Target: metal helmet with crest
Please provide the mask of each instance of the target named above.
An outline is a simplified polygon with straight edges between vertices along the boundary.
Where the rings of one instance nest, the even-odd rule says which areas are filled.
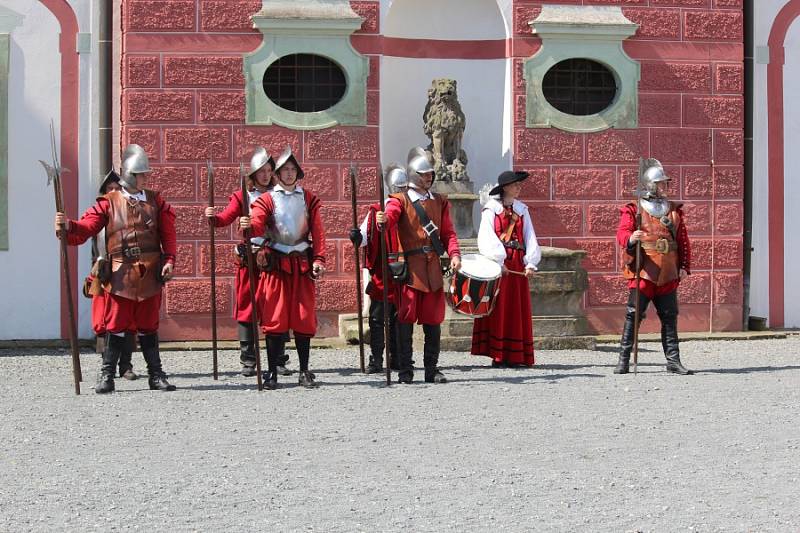
[[[274,160],[263,146],[258,146],[251,157],[250,166],[247,176],[251,176],[268,164],[269,164],[273,170],[275,167],[275,162]]]
[[[643,198],[657,198],[663,196],[659,193],[657,183],[670,181],[671,178],[667,175],[661,163],[656,159],[650,158],[644,159],[642,163],[637,192]]]
[[[396,163],[391,163],[386,167],[385,180],[387,184],[392,192],[398,192],[408,187],[409,183],[408,175],[406,169],[402,166]]]
[[[297,169],[297,180],[304,178],[304,172],[298,162],[294,156],[292,151],[291,146],[287,146],[283,153],[276,159],[274,169],[276,173],[289,161],[293,162]]]
[[[147,154],[143,148],[137,144],[129,144],[125,149],[122,155],[120,182],[125,187],[137,189],[137,175],[151,171]]]
[[[422,147],[413,147],[408,154],[407,163],[409,186],[416,188],[423,188],[422,174],[433,173],[434,171],[433,163],[429,154]]]

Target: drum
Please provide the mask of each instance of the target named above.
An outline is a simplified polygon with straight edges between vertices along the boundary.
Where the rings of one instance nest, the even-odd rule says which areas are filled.
[[[447,300],[455,312],[476,318],[488,315],[492,312],[500,287],[502,271],[499,264],[481,255],[475,254],[468,254],[461,257],[461,269],[452,276]]]

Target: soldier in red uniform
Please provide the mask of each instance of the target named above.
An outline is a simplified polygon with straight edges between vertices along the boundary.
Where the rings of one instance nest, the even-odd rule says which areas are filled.
[[[414,323],[422,324],[424,333],[424,355],[425,381],[429,383],[447,383],[446,379],[437,366],[440,350],[441,324],[444,319],[445,309],[444,284],[440,258],[446,251],[450,259],[450,267],[457,271],[461,266],[459,245],[449,212],[449,204],[446,197],[430,191],[436,176],[429,155],[420,147],[410,150],[408,161],[409,188],[406,192],[391,194],[386,206],[386,211],[377,213],[376,219],[379,224],[386,224],[390,231],[397,230],[404,259],[407,266],[407,281],[398,288],[398,313],[397,317],[399,382],[404,383],[413,383],[412,340]]]
[[[309,370],[310,342],[317,329],[314,280],[319,279],[325,272],[325,236],[320,215],[321,203],[316,195],[297,184],[305,174],[288,147],[277,160],[275,170],[277,177],[274,187],[254,203],[250,217],[242,217],[239,225],[244,228],[251,227],[253,236],[263,236],[267,239],[258,260],[264,270],[257,299],[261,328],[267,337],[268,369],[264,374],[264,385],[271,390],[277,388],[277,367],[285,346],[285,334],[293,330],[300,365],[299,384],[307,388],[317,388],[314,374]]]
[[[234,316],[238,324],[238,337],[240,345],[240,361],[242,365],[241,375],[247,377],[256,376],[256,364],[253,334],[251,327],[252,308],[250,298],[250,286],[244,248],[246,244],[243,239],[237,247],[237,270],[235,279],[236,295],[236,301]],[[257,199],[269,189],[272,184],[275,161],[263,147],[258,147],[252,156],[248,176],[249,187],[248,200],[248,205],[252,205]],[[237,189],[231,196],[228,204],[222,212],[216,215],[214,207],[206,207],[205,216],[213,219],[215,227],[224,227],[229,225],[242,215],[242,189]],[[255,237],[250,239],[254,254],[263,244],[264,237]],[[281,365],[283,372],[287,372]]]
[[[533,277],[541,257],[541,252],[527,206],[517,199],[521,191],[521,182],[529,177],[527,172],[504,171],[498,178],[498,185],[489,191],[489,197],[483,206],[477,242],[480,253],[500,264],[503,270],[503,275],[494,309],[490,315],[476,318],[474,322],[471,354],[492,357],[492,367],[532,366],[534,362],[533,336],[529,278]]]
[[[365,248],[365,265],[371,276],[365,292],[370,296],[369,327],[371,356],[364,373],[370,374],[381,373],[383,369],[383,355],[386,341],[385,337],[384,306],[389,305],[389,350],[393,360],[391,365],[395,369],[399,368],[396,360],[397,352],[396,317],[397,313],[396,300],[396,285],[390,278],[387,293],[388,303],[384,301],[384,284],[381,260],[381,249],[379,229],[375,217],[380,210],[380,204],[370,205],[369,211],[360,228],[353,228],[350,233],[350,239],[354,246]],[[409,184],[406,170],[398,165],[391,165],[387,168],[386,179],[394,192],[403,192]],[[386,248],[389,262],[396,260],[399,247],[399,242],[396,230],[387,231]]]
[[[142,174],[150,171],[147,155],[139,145],[128,145],[123,155],[120,181],[122,189],[105,194],[76,221],[68,219],[63,213],[56,213],[55,226],[58,232],[64,224],[70,246],[82,244],[105,228],[108,259],[112,265],[110,279],[102,285],[107,294],[104,317],[107,336],[101,371],[101,378],[95,389],[98,394],[114,391],[114,375],[117,364],[126,347],[125,333],[139,333],[139,343],[147,365],[150,389],[167,391],[176,390],[167,380],[162,368],[158,341],[159,313],[163,283],[172,277],[176,248],[175,215],[171,206],[156,192],[141,188]]]
[[[621,215],[617,233],[617,241],[625,253],[624,277],[628,280],[629,293],[618,364],[614,371],[615,375],[629,373],[629,360],[634,341],[636,295],[639,294],[640,322],[649,303],[653,302],[661,323],[661,341],[667,362],[666,367],[667,372],[686,375],[694,373],[681,365],[677,327],[678,311],[677,289],[683,276],[690,274],[691,251],[681,204],[669,201],[664,194],[664,186],[669,180],[659,161],[647,159],[648,167],[640,177],[638,191],[641,208],[641,229],[636,229],[637,205],[631,202],[621,208]],[[636,242],[641,242],[640,284],[636,291]]]

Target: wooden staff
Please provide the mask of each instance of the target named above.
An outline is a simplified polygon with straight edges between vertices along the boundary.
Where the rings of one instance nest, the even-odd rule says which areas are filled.
[[[251,302],[251,327],[256,364],[258,390],[263,392],[262,368],[261,363],[259,343],[258,324],[255,290],[256,279],[254,270],[255,266],[252,252],[251,237],[251,231],[249,228],[243,231],[245,243],[245,253],[247,265],[249,281],[249,291]],[[242,199],[242,217],[249,217],[250,213],[249,198],[249,192],[247,188],[247,176],[245,172],[243,164],[240,164],[240,172]]]
[[[716,191],[715,168],[714,159],[710,160],[711,182],[711,212],[712,216],[711,235],[711,255],[710,286],[709,328],[709,333],[713,332],[714,308],[714,290],[715,282],[714,278],[715,270],[715,263],[716,233],[715,229],[716,225],[715,220]]]
[[[386,385],[391,387],[391,378],[392,356],[390,348],[391,340],[390,331],[388,290],[389,280],[387,256],[387,240],[388,229],[386,224],[378,225],[381,247],[381,266],[383,285],[383,312],[385,349],[385,359]],[[378,176],[380,203],[380,208],[381,212],[385,212],[385,194],[383,174],[382,168],[378,170]]]
[[[641,262],[641,241],[637,239],[635,250],[635,313],[633,358],[634,374],[638,374],[638,340],[640,320],[640,302]],[[642,220],[641,209],[641,177],[645,170],[645,162],[641,157],[639,160],[639,177],[637,180],[636,194],[637,198],[637,206],[635,224],[635,230],[641,229]]]
[[[69,317],[69,329],[74,390],[76,395],[80,395],[80,383],[82,379],[82,373],[79,352],[70,270],[67,243],[67,235],[66,226],[62,224],[58,234],[60,242],[61,259],[66,291]],[[63,194],[60,175],[62,171],[58,160],[53,121],[50,125],[52,166],[41,160],[39,161],[44,167],[48,176],[48,185],[52,182],[54,186],[56,212],[64,213]]]
[[[362,286],[360,258],[360,247],[354,245],[355,267],[356,288],[357,292],[356,297],[357,301],[358,321],[359,359],[361,372],[365,374],[365,360],[363,326],[363,307]],[[356,170],[355,165],[351,162],[349,173],[351,188],[351,201],[353,228],[359,230],[357,209]]]
[[[209,224],[210,246],[210,267],[211,289],[211,306],[212,350],[213,379],[218,381],[217,329],[216,288],[215,284],[216,282],[215,237],[215,217],[208,218]],[[215,194],[214,187],[214,170],[210,157],[207,161],[208,207],[215,208],[214,198]]]

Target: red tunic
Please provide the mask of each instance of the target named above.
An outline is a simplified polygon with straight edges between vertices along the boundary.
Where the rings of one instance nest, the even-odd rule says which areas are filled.
[[[153,333],[158,330],[161,296],[160,292],[140,302],[112,294],[106,294],[103,300],[103,320],[107,331],[113,333],[128,332]],[[109,224],[110,202],[102,196],[95,204],[86,211],[78,221],[70,220],[67,235],[68,245],[81,245]],[[156,202],[159,214],[158,231],[162,251],[165,261],[174,264],[176,251],[175,214],[171,206],[156,192]]]
[[[399,289],[398,321],[402,323],[415,323],[433,325],[441,324],[444,319],[445,311],[445,301],[443,288],[431,291],[423,291],[404,283]],[[461,256],[456,234],[449,212],[449,203],[443,198],[439,232],[442,243],[450,257]],[[403,216],[408,216],[401,202],[397,198],[391,197],[387,202],[385,211],[387,226],[391,230],[397,228]],[[431,219],[437,218],[429,215]],[[430,246],[430,238],[427,243]]]
[[[513,274],[505,274],[502,278],[499,291],[493,312],[485,317],[478,318],[474,321],[471,354],[488,356],[498,363],[532,366],[534,362],[533,331],[529,283],[527,278]],[[525,250],[506,248],[505,267],[521,273],[525,270]],[[499,237],[505,233],[511,223],[512,209],[508,206],[503,213],[494,217],[494,233]],[[510,239],[521,243],[525,242],[523,234],[523,220],[521,216],[515,225]]]
[[[617,242],[622,249],[626,250],[630,238],[636,227],[636,206],[633,202],[620,208],[621,215],[616,236]],[[691,250],[687,231],[684,222],[678,226],[676,233],[676,239],[678,246],[679,268],[685,270],[687,274],[691,274]],[[640,279],[639,290],[651,300],[658,295],[668,294],[678,289],[680,279],[676,279],[662,286],[658,286],[652,281],[645,279]],[[636,280],[631,278],[628,282],[629,289],[636,289]],[[681,207],[676,208],[681,220],[685,220]]]
[[[236,296],[234,314],[235,319],[239,322],[250,323],[252,310],[250,295],[250,283],[247,266],[237,259],[237,269],[235,277],[235,282]],[[228,204],[225,209],[214,217],[214,223],[215,227],[224,227],[231,224],[242,215],[242,192],[240,188],[232,194]],[[257,272],[256,280],[258,283],[259,277]],[[244,244],[244,238],[239,243]]]
[[[373,301],[383,301],[383,274],[380,261],[381,255],[380,235],[374,215],[380,210],[380,204],[372,204],[367,215],[367,239],[364,253],[365,257],[364,266],[370,271],[371,281],[366,288],[366,292]],[[396,230],[387,228],[387,254],[396,254],[399,248],[399,242]],[[391,278],[388,287],[388,301],[395,304],[397,287]]]
[[[325,264],[325,235],[320,216],[320,200],[308,190],[303,190],[310,231],[309,235],[312,247],[311,260],[304,254],[285,255],[273,251],[278,257],[275,268],[262,274],[257,296],[257,303],[262,331],[266,334],[281,334],[291,330],[296,334],[311,336],[316,335],[317,323],[315,304],[315,285],[311,275],[312,263]],[[266,229],[274,225],[274,204],[271,194],[263,194],[252,206],[251,225],[254,236],[264,236]]]

